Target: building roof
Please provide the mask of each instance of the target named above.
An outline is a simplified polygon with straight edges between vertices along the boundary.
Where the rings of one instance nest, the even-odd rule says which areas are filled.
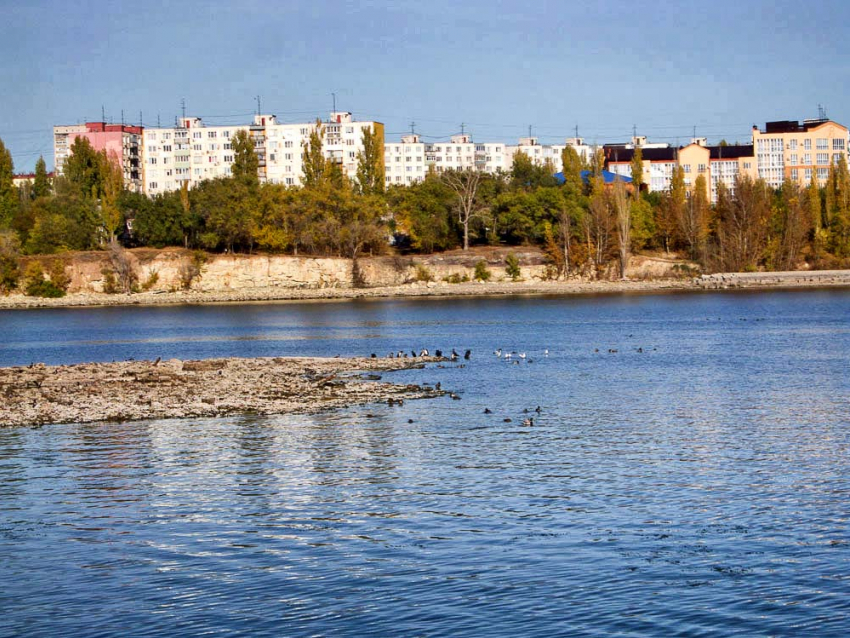
[[[626,163],[631,162],[636,149],[628,149],[618,145],[605,145],[603,148],[605,159],[609,162]],[[657,162],[662,161],[676,161],[677,155],[679,149],[672,147],[667,148],[642,148],[641,152],[644,160]]]
[[[743,157],[754,157],[754,147],[751,145],[737,145],[715,146],[708,147],[710,151],[710,159],[714,160],[729,159],[735,159]]]
[[[802,124],[797,121],[778,121],[766,122],[764,131],[761,133],[768,134],[797,133],[804,132],[814,129],[824,124],[830,123],[837,124],[828,119],[814,119],[810,120],[805,120]],[[754,129],[758,128],[754,125]]]
[[[623,176],[603,169],[602,175],[605,184],[613,184],[618,179],[624,183],[631,183],[632,181],[631,177]],[[583,170],[581,173],[582,180],[586,183],[588,183],[591,176],[592,172],[588,170]],[[565,178],[563,172],[557,172],[553,176],[559,184],[565,183]]]

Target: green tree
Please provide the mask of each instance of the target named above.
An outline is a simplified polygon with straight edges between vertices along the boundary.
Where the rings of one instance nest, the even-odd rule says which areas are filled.
[[[5,228],[10,228],[17,213],[18,204],[18,200],[13,181],[14,171],[14,166],[11,153],[5,146],[1,138],[0,141],[0,229]]]
[[[94,150],[87,138],[78,136],[72,143],[70,149],[70,154],[63,168],[63,173],[68,182],[80,196],[95,199],[100,197],[103,180],[102,170],[104,166],[101,154]]]
[[[584,185],[581,174],[583,167],[583,162],[577,151],[573,147],[568,145],[564,149],[561,154],[563,169],[563,173],[565,182],[564,185],[565,189],[572,193],[581,193],[584,189]]]
[[[312,130],[308,140],[304,145],[302,156],[302,168],[303,174],[302,181],[305,188],[314,188],[326,185],[333,187],[341,187],[344,181],[340,166],[324,156],[322,137],[323,133],[323,126],[320,120],[317,120],[315,126]]]
[[[248,130],[244,129],[240,129],[233,136],[231,142],[234,153],[234,159],[231,169],[234,179],[239,180],[250,186],[257,186],[259,179],[258,173],[259,165],[259,160],[256,151],[254,142]]]
[[[209,250],[225,249],[231,252],[241,249],[251,250],[253,245],[251,230],[252,219],[256,218],[256,208],[258,204],[258,194],[248,179],[224,178],[202,181],[190,193],[192,203],[191,208],[197,212],[203,221],[203,230],[199,238],[202,245]]]
[[[35,178],[33,183],[32,192],[33,198],[48,196],[51,192],[51,187],[46,168],[46,164],[42,156],[40,156],[35,165]]]
[[[393,213],[396,228],[400,234],[409,236],[412,249],[426,253],[457,248],[460,244],[459,226],[455,223],[453,212],[455,197],[454,193],[434,172],[427,174],[423,181],[407,187],[393,187],[387,193],[390,209]]]
[[[279,184],[267,183],[261,186],[259,200],[256,210],[256,215],[252,223],[252,232],[259,246],[263,249],[275,252],[282,252],[289,249],[294,243],[295,237],[295,227],[293,223],[294,211],[294,191]]]
[[[641,146],[636,146],[632,159],[630,163],[632,183],[634,187],[633,192],[633,197],[636,201],[640,198],[641,186],[643,183],[643,160]]]
[[[365,127],[362,132],[362,144],[363,148],[357,155],[357,167],[356,178],[361,194],[381,194],[385,191],[384,141],[382,136],[370,127]]]

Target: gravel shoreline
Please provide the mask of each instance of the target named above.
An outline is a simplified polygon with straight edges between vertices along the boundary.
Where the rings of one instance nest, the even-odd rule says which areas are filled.
[[[606,281],[547,281],[467,283],[451,284],[442,282],[418,283],[395,286],[363,288],[247,288],[227,291],[189,291],[125,294],[73,293],[58,299],[30,297],[19,294],[0,296],[0,309],[13,309],[110,306],[199,304],[369,299],[486,296],[533,296],[552,295],[556,296],[678,292],[696,292],[739,289],[758,290],[774,290],[808,288],[850,287],[849,271],[841,271],[841,276],[823,277],[814,272],[805,277],[783,273],[763,273],[756,279],[741,274],[713,275],[695,279],[626,280]]]
[[[26,367],[0,368],[0,426],[126,421],[159,418],[211,417],[239,414],[277,414],[312,413],[359,404],[429,398],[445,394],[439,390],[425,385],[402,385],[383,382],[379,373],[424,366],[440,360],[434,357],[411,358],[333,358],[232,358],[197,361],[132,361],[54,366],[36,364]]]
[[[469,283],[451,284],[440,282],[406,284],[401,286],[362,288],[247,288],[229,291],[188,291],[107,295],[94,293],[75,293],[56,299],[29,297],[19,294],[0,297],[0,309],[14,309],[58,307],[232,303],[275,301],[337,300],[383,298],[405,298],[471,296],[599,294],[697,289],[691,280],[650,280],[646,281],[556,281]]]

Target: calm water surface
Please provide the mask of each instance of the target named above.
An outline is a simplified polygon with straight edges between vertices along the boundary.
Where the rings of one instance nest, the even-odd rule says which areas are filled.
[[[467,366],[395,372],[385,377],[400,382],[440,382],[463,398],[407,402],[403,407],[361,406],[318,416],[204,419],[0,429],[0,635],[45,636],[171,635],[368,636],[845,636],[850,634],[850,291],[774,293],[356,302],[185,307],[0,311],[0,365],[136,358],[297,355],[360,355],[423,347],[474,350]],[[519,365],[491,354],[497,347],[529,353]],[[533,429],[520,423],[539,405]]]

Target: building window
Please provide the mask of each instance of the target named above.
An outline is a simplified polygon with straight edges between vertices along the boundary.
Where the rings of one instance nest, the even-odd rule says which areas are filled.
[[[811,150],[812,148],[812,144],[811,139],[805,139],[804,142],[804,150]]]
[[[214,131],[209,131],[208,134],[208,138],[216,138],[217,133]]]
[[[706,170],[706,165],[704,164],[699,164],[698,167],[698,172],[700,173],[704,173]]]
[[[791,170],[791,179],[794,180],[798,180],[798,169],[794,168],[792,169]]]
[[[690,173],[691,171],[691,169],[690,164],[684,164],[683,167],[684,172],[686,173]]]
[[[808,165],[812,164],[811,158],[811,154],[810,153],[806,153],[803,157],[803,164]]]
[[[813,172],[813,169],[809,168],[805,168],[804,171],[805,180],[807,181],[811,181]]]
[[[818,168],[817,171],[817,175],[819,180],[825,180],[828,178],[829,174],[829,169],[827,168]]]
[[[751,169],[751,163],[749,162],[744,162],[743,165],[744,170]]]
[[[224,150],[231,150],[232,148],[232,144],[230,143],[225,143],[224,146]]]
[[[294,179],[290,177],[286,177],[288,178],[285,178],[285,183],[290,186],[294,184]]]
[[[230,137],[230,131],[223,131],[223,137],[228,138]]]
[[[845,140],[840,138],[837,138],[833,139],[833,150],[836,151],[843,151],[845,148]]]
[[[793,152],[790,156],[790,164],[794,165],[798,164],[798,154],[794,153]]]
[[[788,146],[789,150],[797,150],[797,140],[792,138],[789,142]]]
[[[196,151],[202,151],[202,145],[200,144],[194,144],[193,146],[193,150]]]
[[[827,165],[829,162],[829,154],[827,153],[817,153],[816,156],[817,164],[820,165]]]
[[[816,146],[817,150],[824,150],[828,149],[828,139],[826,138],[818,138],[816,141]]]
[[[838,165],[840,161],[840,159],[842,155],[840,153],[836,153],[832,155],[833,159],[833,164]]]
[[[202,135],[202,133],[198,131],[193,133],[193,138],[196,139],[201,139]]]
[[[149,189],[151,190],[155,190],[159,187],[158,186],[157,182],[150,182],[149,185]]]

